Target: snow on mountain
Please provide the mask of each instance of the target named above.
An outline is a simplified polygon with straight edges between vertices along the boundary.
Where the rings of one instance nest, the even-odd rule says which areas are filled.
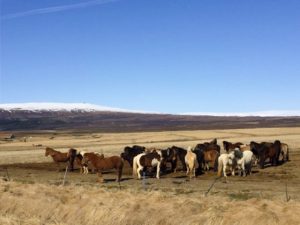
[[[41,111],[65,111],[72,112],[70,111],[93,112],[106,111],[115,112],[141,113],[147,114],[146,113],[160,114],[157,112],[150,112],[134,110],[129,110],[118,108],[108,107],[85,103],[11,103],[9,104],[0,104],[0,110],[11,111],[16,111],[18,110],[38,112]],[[285,110],[275,110],[271,111],[250,112],[236,113],[223,113],[205,112],[201,112],[181,113],[176,115],[180,115],[203,116],[232,116],[245,117],[249,116],[272,117],[283,117],[300,116],[300,110],[293,110],[289,111]]]
[[[143,113],[147,113],[146,112],[134,110],[128,110],[117,108],[108,107],[85,103],[12,103],[10,104],[0,104],[0,110],[13,111],[32,111],[36,112],[41,111],[66,111],[70,112],[72,111],[93,112],[101,111],[120,112]]]

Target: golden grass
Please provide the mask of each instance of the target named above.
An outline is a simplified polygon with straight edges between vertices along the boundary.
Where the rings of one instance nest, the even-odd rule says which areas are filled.
[[[245,225],[250,224],[262,225],[287,224],[299,224],[300,216],[298,212],[300,209],[300,202],[291,201],[287,202],[253,198],[246,200],[239,200],[225,197],[215,196],[203,197],[205,196],[195,193],[184,195],[178,195],[171,190],[167,192],[153,191],[122,190],[92,187],[72,186],[65,187],[51,186],[36,184],[33,185],[0,181],[1,194],[0,197],[1,201],[0,208],[0,224],[4,225],[21,224],[35,225],[42,224],[71,224],[75,225],[80,224],[90,225],[99,224],[115,225],[122,224],[130,224],[134,225],[151,224],[171,225],[180,224],[225,224],[241,224]]]
[[[7,225],[23,224],[27,225],[44,224],[79,224],[92,225],[97,224],[128,225],[157,224],[161,225],[192,224],[224,225],[235,224],[247,225],[300,224],[299,177],[299,166],[300,128],[260,128],[258,129],[249,129],[189,131],[147,132],[117,134],[113,133],[75,133],[61,133],[54,135],[50,132],[35,134],[27,134],[32,137],[31,142],[22,142],[22,136],[11,142],[0,141],[0,165],[5,164],[39,162],[52,162],[52,158],[44,156],[44,147],[49,146],[62,151],[66,151],[72,147],[79,150],[100,151],[107,155],[119,155],[126,145],[140,144],[149,147],[167,147],[173,145],[184,147],[217,138],[219,143],[224,140],[237,141],[248,143],[253,140],[260,141],[273,141],[277,139],[289,144],[292,152],[297,159],[279,167],[268,168],[246,178],[233,178],[226,184],[220,182],[216,184],[213,190],[218,193],[205,196],[203,190],[208,188],[211,182],[210,175],[197,178],[195,182],[182,183],[182,179],[177,179],[178,184],[172,183],[173,179],[168,178],[158,181],[150,180],[153,188],[145,190],[135,181],[129,180],[121,183],[123,187],[120,191],[117,184],[105,184],[101,186],[95,183],[94,177],[82,177],[88,181],[82,183],[78,182],[78,174],[69,174],[68,178],[70,182],[64,187],[42,182],[37,179],[30,183],[25,176],[23,181],[6,181],[0,180],[0,225]],[[288,182],[292,198],[289,202],[285,202],[284,182]],[[47,171],[41,174],[49,173],[55,177],[62,177],[55,171]],[[263,190],[266,195],[262,198],[257,190]],[[43,147],[36,148],[32,145],[42,144]],[[29,174],[24,167],[24,176]],[[8,134],[0,133],[0,138]],[[35,174],[34,170],[29,172]],[[12,168],[9,173],[13,173]],[[215,179],[212,174],[211,179]],[[287,175],[292,177],[287,179]],[[76,182],[72,178],[77,178]]]
[[[75,148],[79,150],[102,152],[107,155],[119,155],[126,145],[132,145],[136,144],[148,147],[154,147],[163,148],[175,145],[183,147],[193,146],[200,142],[209,141],[214,138],[218,138],[219,145],[223,140],[236,141],[247,143],[253,140],[260,141],[272,141],[278,139],[289,144],[291,148],[300,147],[300,128],[269,128],[247,129],[215,130],[183,131],[146,132],[130,133],[73,133],[69,134],[59,133],[55,135],[50,132],[46,132],[39,134],[28,134],[33,138],[28,142],[23,142],[23,137],[18,137],[14,142],[8,142],[0,141],[0,164],[30,162],[51,162],[51,159],[44,157],[44,150],[46,145],[61,151],[66,151],[70,148]],[[8,134],[0,131],[0,138]],[[35,147],[32,145],[42,145],[42,147]]]

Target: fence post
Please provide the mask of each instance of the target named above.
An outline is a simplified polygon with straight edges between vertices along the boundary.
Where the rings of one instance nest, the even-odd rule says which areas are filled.
[[[67,164],[64,176],[62,185],[64,186],[65,184],[66,175],[68,170],[68,166]]]

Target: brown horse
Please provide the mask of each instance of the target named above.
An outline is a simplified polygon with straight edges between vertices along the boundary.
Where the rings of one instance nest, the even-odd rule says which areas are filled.
[[[83,174],[88,174],[89,172],[89,170],[90,168],[93,174],[95,172],[95,168],[91,165],[84,164],[82,163],[83,155],[87,152],[83,151],[80,151],[79,154],[77,154],[75,158],[76,166],[77,164],[80,168],[80,173]],[[102,157],[104,157],[104,155],[96,152],[92,152]]]
[[[279,156],[281,152],[281,142],[278,140],[275,141],[275,142],[270,145],[267,144],[269,143],[262,144],[262,146],[260,150],[259,151],[259,162],[260,168],[264,169],[265,161],[268,157],[270,160],[270,162],[272,166],[277,166],[278,164]]]
[[[73,171],[74,167],[74,160],[76,156],[76,152],[78,152],[74,149],[70,149],[68,152],[64,153],[57,151],[49,147],[46,147],[45,151],[45,155],[46,157],[50,155],[55,163],[57,163],[57,164],[59,168],[59,163],[65,162],[69,162],[68,169],[72,171]]]
[[[220,155],[218,151],[214,150],[206,150],[208,151],[203,151],[204,157],[204,169],[208,171],[210,169],[210,165],[212,165],[214,169],[214,171],[217,171],[217,164],[218,166],[217,162],[218,158]]]
[[[90,161],[91,163],[97,172],[99,180],[99,182],[103,182],[103,178],[102,173],[103,170],[112,169],[116,169],[117,173],[117,177],[116,181],[119,182],[121,181],[122,172],[124,163],[122,158],[118,156],[113,156],[105,158],[103,155],[99,155],[94,153],[85,153],[82,160],[82,164],[83,164],[87,165]]]
[[[227,153],[230,151],[235,150],[236,148],[240,149],[240,145],[241,146],[244,144],[240,142],[234,143],[232,143],[227,141],[223,141],[223,145],[224,149]]]

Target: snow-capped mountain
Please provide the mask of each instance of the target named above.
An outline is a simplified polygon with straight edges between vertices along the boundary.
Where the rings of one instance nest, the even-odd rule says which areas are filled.
[[[102,106],[86,103],[12,103],[10,104],[0,104],[0,110],[11,111],[32,111],[36,112],[41,111],[65,111],[70,112],[74,111],[89,112],[106,111],[113,112],[123,112],[142,113],[146,113],[146,112],[134,110],[127,110],[119,108],[117,108]]]
[[[71,112],[77,111],[82,112],[101,112],[105,111],[112,112],[141,113],[146,114],[172,114],[167,112],[163,113],[153,112],[134,110],[130,110],[118,108],[97,105],[93,104],[85,103],[14,103],[10,104],[0,104],[0,110],[9,111],[31,111],[35,112],[44,111],[52,111],[56,112],[60,111]],[[270,111],[248,112],[231,112],[227,113],[205,112],[199,112],[183,113],[175,114],[173,115],[194,116],[209,116],[228,117],[232,116],[243,117],[252,117],[250,116],[259,117],[291,117],[300,116],[300,110],[274,110]]]
[[[83,103],[21,103],[19,104],[0,104],[0,131],[11,130],[77,130],[109,132],[115,132],[152,131],[175,130],[223,129],[242,128],[275,127],[279,127],[300,126],[300,111],[272,111],[252,113],[189,113],[175,114],[157,113],[122,109]]]

